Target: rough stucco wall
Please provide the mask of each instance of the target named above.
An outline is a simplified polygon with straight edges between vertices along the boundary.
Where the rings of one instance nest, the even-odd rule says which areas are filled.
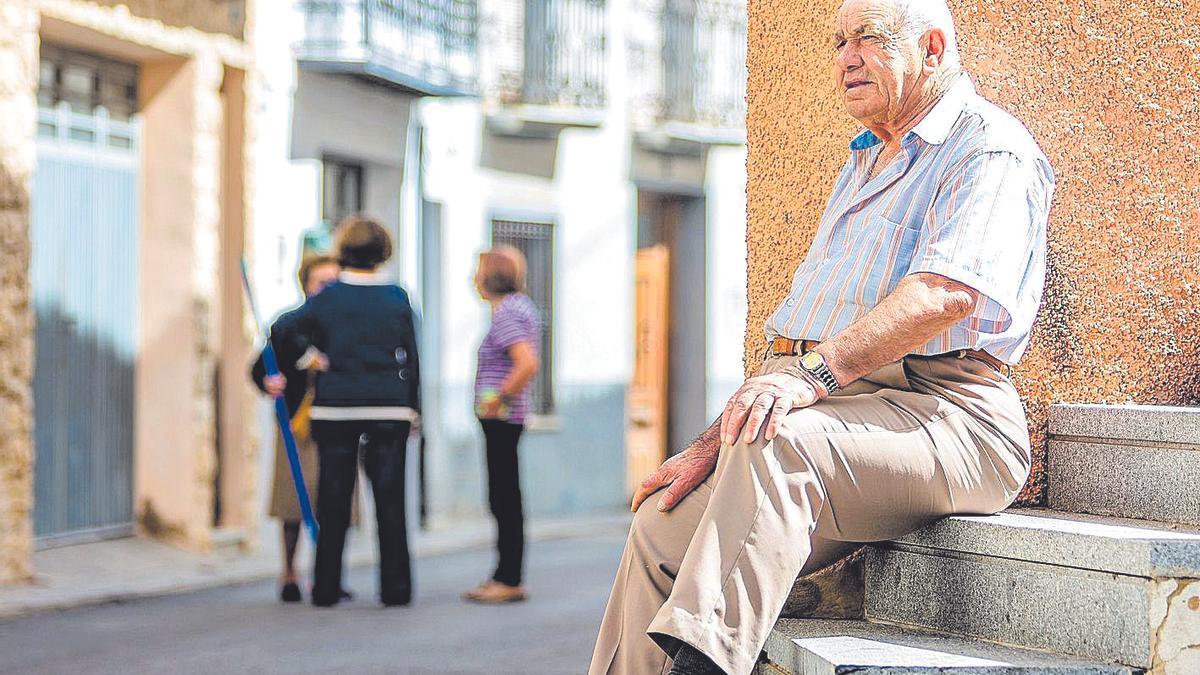
[[[215,33],[223,33],[240,39],[243,35],[245,8],[245,0],[93,0],[96,4],[110,6],[126,6],[133,15],[161,21],[168,26],[181,27],[193,27],[204,32]]]
[[[1050,250],[1047,290],[1030,351],[1014,374],[1025,401],[1035,445],[1035,470],[1022,496],[1026,502],[1044,499],[1043,467],[1048,405],[1052,402],[1200,403],[1200,166],[1193,144],[1200,126],[1200,0],[1067,0],[1057,3],[1017,0],[1001,3],[952,0],[964,61],[980,92],[1024,121],[1050,158],[1059,180],[1049,228]],[[857,124],[845,114],[832,85],[828,38],[839,1],[749,0],[748,241],[750,299],[747,338],[747,364],[761,356],[763,320],[785,293],[793,270],[806,251]]]
[[[33,149],[37,48],[37,14],[26,0],[0,2],[0,584],[29,577],[32,540],[33,457],[31,384],[33,357],[32,346],[33,318],[29,302],[28,266],[30,255],[29,226],[30,183],[34,159]]]
[[[208,547],[212,514],[216,437],[215,375],[219,353],[220,306],[218,297],[222,108],[219,91],[223,74],[222,63],[210,52],[200,52],[187,61],[143,64],[142,94],[144,178],[141,247],[156,254],[141,257],[143,283],[140,292],[140,347],[136,385],[143,394],[137,397],[135,456],[137,519],[145,533],[197,548]]]

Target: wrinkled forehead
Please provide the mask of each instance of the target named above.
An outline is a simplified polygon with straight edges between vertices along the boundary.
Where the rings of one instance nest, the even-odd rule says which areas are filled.
[[[846,0],[837,13],[833,30],[835,38],[846,38],[865,34],[882,35],[891,35],[897,32],[898,24],[898,10],[895,0]]]

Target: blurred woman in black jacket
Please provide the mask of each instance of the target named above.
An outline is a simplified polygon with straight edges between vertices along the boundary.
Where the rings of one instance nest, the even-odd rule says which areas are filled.
[[[380,223],[362,216],[350,216],[334,232],[338,260],[343,270],[337,281],[290,315],[286,325],[278,326],[283,341],[294,341],[296,350],[309,344],[325,355],[328,365],[316,378],[311,420],[320,458],[318,497],[318,537],[312,599],[314,606],[331,606],[338,603],[343,551],[361,442],[362,461],[375,499],[380,557],[380,601],[386,606],[408,605],[412,590],[405,512],[405,479],[406,439],[420,411],[418,358],[413,312],[405,291],[376,270],[392,255],[391,239]],[[283,391],[287,381],[280,377],[268,384],[271,393]]]

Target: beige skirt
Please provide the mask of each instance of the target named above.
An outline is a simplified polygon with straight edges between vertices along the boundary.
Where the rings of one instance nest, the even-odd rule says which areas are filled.
[[[268,514],[285,522],[302,522],[302,516],[282,435],[277,432],[275,436],[275,457],[272,493]],[[304,479],[313,508],[317,508],[317,490],[319,475],[319,460],[316,444],[309,435],[301,436],[297,434],[297,447]],[[352,500],[351,524],[357,526],[359,515],[357,482]]]

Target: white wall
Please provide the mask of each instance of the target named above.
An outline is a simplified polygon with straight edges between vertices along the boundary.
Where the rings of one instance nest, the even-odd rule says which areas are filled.
[[[293,273],[298,265],[298,245],[300,232],[319,223],[320,163],[315,159],[291,160],[291,123],[295,82],[294,44],[301,34],[302,20],[292,3],[265,2],[256,4],[256,20],[248,24],[254,32],[248,37],[256,46],[255,76],[259,94],[254,144],[255,172],[251,179],[255,182],[254,231],[251,235],[252,277],[259,306],[264,322],[281,310],[298,302],[301,296]]]
[[[707,410],[710,420],[719,415],[729,397],[744,379],[743,363],[745,326],[747,311],[746,260],[746,175],[744,146],[719,146],[709,149],[706,184],[708,216],[708,365]]]
[[[496,218],[553,222],[555,241],[553,368],[557,413],[549,428],[530,428],[521,444],[530,512],[558,512],[616,505],[623,498],[620,487],[624,458],[624,390],[633,368],[633,256],[635,248],[635,193],[629,178],[629,132],[624,105],[609,106],[600,128],[568,128],[552,143],[488,136],[485,105],[476,100],[425,100],[418,106],[425,131],[425,199],[442,204],[441,306],[426,308],[426,315],[436,311],[442,335],[437,429],[428,430],[432,507],[444,521],[482,514],[486,504],[482,478],[482,441],[470,402],[478,347],[486,331],[490,314],[471,283],[479,253],[490,244],[490,220]],[[528,172],[504,171],[483,167],[485,144],[504,147],[513,166],[528,160]],[[624,63],[619,38],[610,43],[613,63]],[[611,485],[598,476],[595,486],[586,485],[590,473],[612,474]],[[613,99],[623,96],[618,82]],[[578,433],[589,436],[576,443]]]
[[[304,72],[298,73],[294,92],[295,106],[292,121],[291,157],[296,158],[319,158],[327,154],[396,167],[404,166],[408,135],[409,111],[413,96],[364,83],[345,75]]]

